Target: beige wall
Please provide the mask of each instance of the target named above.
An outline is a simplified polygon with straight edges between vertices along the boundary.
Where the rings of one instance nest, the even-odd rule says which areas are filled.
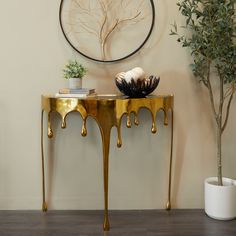
[[[0,74],[0,199],[0,209],[41,209],[41,173],[40,150],[40,94],[54,93],[60,88],[66,86],[66,82],[61,75],[61,69],[67,59],[75,57],[88,67],[89,72],[85,81],[85,86],[94,87],[101,93],[112,93],[117,91],[113,79],[116,73],[137,66],[142,66],[149,74],[160,74],[161,82],[156,94],[173,93],[175,96],[175,121],[173,208],[196,208],[203,207],[203,181],[206,176],[211,176],[215,174],[215,147],[214,134],[209,112],[209,103],[206,94],[197,81],[192,76],[188,66],[190,59],[186,51],[177,44],[175,38],[169,36],[170,24],[176,20],[179,24],[182,20],[177,11],[176,0],[155,0],[157,15],[155,31],[151,39],[139,55],[120,63],[112,65],[97,64],[87,60],[73,52],[64,39],[59,28],[58,15],[59,1],[37,0],[1,0],[0,15]],[[170,129],[162,127],[163,115],[159,116],[159,134],[155,136],[150,133],[150,114],[144,111],[141,114],[141,123],[138,128],[128,129],[123,125],[123,134],[124,146],[120,150],[115,147],[116,133],[112,131],[112,137],[110,159],[110,208],[116,209],[163,208],[167,197],[167,172]],[[49,183],[49,209],[103,209],[102,155],[100,136],[96,125],[91,119],[88,123],[88,138],[80,137],[81,121],[79,114],[73,114],[68,117],[68,128],[62,131],[59,127],[59,117],[55,116],[55,132],[56,140],[46,142],[46,154],[50,153],[50,157],[47,161],[51,175],[47,175]],[[224,137],[224,176],[236,178],[235,140],[236,126],[233,122],[236,118],[236,110],[233,108],[227,132]]]

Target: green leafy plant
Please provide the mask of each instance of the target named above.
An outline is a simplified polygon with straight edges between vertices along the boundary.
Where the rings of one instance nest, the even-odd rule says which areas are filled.
[[[202,83],[206,87],[208,91],[217,131],[217,161],[218,185],[223,185],[222,178],[222,136],[227,125],[233,97],[235,92],[236,84],[236,29],[235,8],[236,0],[179,0],[177,4],[181,13],[186,19],[186,23],[183,27],[184,33],[179,34],[177,26],[175,22],[171,31],[171,35],[177,35],[178,37],[177,41],[182,44],[182,46],[190,49],[193,60],[191,67],[194,74]]]
[[[66,64],[64,69],[63,70],[64,74],[64,78],[68,79],[71,78],[84,78],[82,77],[86,74],[87,70],[86,68],[85,68],[75,60],[73,61],[71,60],[67,63],[69,64]]]

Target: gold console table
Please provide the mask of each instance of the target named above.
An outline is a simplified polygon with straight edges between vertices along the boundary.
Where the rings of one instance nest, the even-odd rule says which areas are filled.
[[[127,127],[130,128],[132,124],[131,119],[131,113],[133,113],[135,118],[134,121],[135,126],[139,124],[138,117],[138,113],[141,108],[146,108],[151,112],[152,118],[152,122],[151,133],[157,133],[156,120],[157,112],[161,110],[164,112],[164,125],[168,125],[169,116],[167,111],[171,111],[171,140],[169,170],[168,200],[166,206],[167,211],[171,209],[171,187],[173,140],[173,109],[174,99],[173,95],[161,96],[152,96],[145,98],[133,98],[100,96],[92,98],[87,98],[83,99],[77,98],[57,98],[53,96],[46,96],[42,95],[41,104],[42,111],[41,116],[41,144],[42,166],[42,177],[43,199],[42,210],[47,212],[47,206],[45,196],[45,170],[43,138],[44,124],[43,125],[44,117],[44,112],[47,112],[48,118],[47,134],[49,138],[53,138],[53,131],[51,125],[51,113],[56,112],[60,114],[62,119],[61,126],[62,128],[66,128],[66,118],[69,113],[75,111],[80,113],[83,120],[83,124],[81,133],[84,138],[87,134],[86,121],[89,116],[93,118],[98,124],[101,134],[103,149],[103,161],[104,183],[104,221],[103,228],[106,232],[110,229],[108,214],[108,191],[109,157],[110,137],[110,133],[113,126],[117,128],[118,137],[117,142],[118,147],[122,147],[121,130],[121,121],[123,116],[126,115],[127,119]]]

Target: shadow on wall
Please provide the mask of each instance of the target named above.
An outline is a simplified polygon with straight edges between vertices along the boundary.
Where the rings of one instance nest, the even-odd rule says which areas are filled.
[[[98,142],[97,138],[92,138],[94,133],[98,133],[99,129],[92,117],[87,118],[88,135],[92,137],[86,139],[81,136],[82,120],[80,113],[76,112],[70,112],[66,118],[67,127],[64,131],[61,127],[62,120],[60,115],[56,112],[51,114],[51,121],[53,133],[53,138],[48,140],[47,134],[44,134],[44,143],[46,144],[44,150],[48,152],[45,156],[45,174],[46,201],[49,209],[54,209],[56,204],[52,201],[55,197],[57,176],[63,174],[61,167],[61,162],[62,160],[65,166],[66,159],[71,160],[70,156],[74,154],[77,156],[78,154],[78,160],[84,161],[80,153],[84,153],[84,147],[85,147],[86,151],[89,147],[96,147],[100,141]],[[77,131],[75,136],[72,137],[79,140],[81,139],[82,143],[86,143],[85,146],[82,145],[78,151],[78,146],[74,145],[75,141],[72,142],[71,137],[69,137],[70,130],[73,125],[73,129]],[[65,152],[63,156],[58,150],[57,146],[61,146],[63,150],[64,149],[72,153]],[[74,180],[70,184],[74,184],[78,181]],[[47,119],[45,119],[45,124],[47,127]],[[63,140],[58,136],[64,136]],[[48,130],[45,126],[43,130]],[[77,162],[73,165],[75,166],[78,164]],[[47,113],[45,113],[45,117],[47,117]]]
[[[12,127],[12,126],[9,119],[8,120],[9,114],[9,110],[7,106],[1,100],[0,104],[1,106],[0,125],[1,123],[0,143],[0,187],[1,199],[10,195],[9,193],[11,192],[11,186],[7,183],[9,183],[11,179],[6,160],[6,157],[10,156],[9,153],[10,149],[7,149],[7,143],[11,141],[7,139],[11,139],[10,135]],[[0,207],[1,209],[5,209],[10,208],[10,203],[4,199],[5,200],[0,202]],[[2,206],[2,202],[4,203]]]
[[[161,89],[162,91],[171,89],[171,93],[173,93],[175,98],[174,105],[174,139],[173,162],[173,173],[172,198],[172,207],[178,209],[179,189],[183,188],[183,178],[182,173],[186,173],[187,170],[182,170],[189,167],[183,163],[190,161],[185,158],[192,158],[194,154],[190,157],[191,154],[189,146],[190,145],[200,146],[195,148],[200,150],[202,148],[205,153],[203,135],[205,129],[213,129],[213,122],[209,118],[209,109],[210,103],[209,103],[205,88],[200,84],[197,79],[192,76],[191,72],[184,74],[177,71],[166,71],[161,74],[162,81],[162,85]],[[194,184],[194,180],[188,180]],[[199,133],[195,133],[197,129]],[[193,170],[194,172],[200,170]]]
[[[156,16],[155,25],[152,37],[150,39],[144,47],[142,51],[141,49],[139,52],[139,57],[140,59],[145,55],[143,54],[147,54],[150,52],[155,48],[156,50],[159,46],[159,44],[165,35],[170,33],[168,31],[170,27],[168,23],[169,14],[167,1],[165,0],[154,0],[154,2],[156,10]],[[161,24],[159,23],[160,21],[161,23]]]
[[[47,148],[44,148],[44,150],[47,150],[47,154],[45,157],[45,173],[46,173],[45,177],[46,181],[45,180],[46,197],[46,201],[49,208],[50,210],[51,202],[51,197],[49,196],[52,196],[55,177],[54,175],[57,164],[57,158],[55,158],[55,140],[57,136],[58,130],[60,129],[61,121],[61,116],[57,113],[52,113],[51,118],[52,122],[53,138],[49,139],[45,133],[44,136],[44,140],[46,144],[47,142]],[[47,127],[47,119],[46,119],[45,123]],[[47,113],[45,113],[46,118],[47,117]],[[46,129],[43,129],[47,131],[47,128]]]

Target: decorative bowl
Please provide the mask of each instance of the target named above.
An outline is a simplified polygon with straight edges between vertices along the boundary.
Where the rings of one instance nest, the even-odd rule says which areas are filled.
[[[116,78],[115,81],[116,85],[120,91],[122,93],[132,98],[143,98],[145,97],[154,91],[157,87],[159,83],[160,79],[158,76],[158,78],[154,76],[150,76],[149,78],[143,79],[136,79],[138,80],[131,79],[131,81],[129,82],[122,78]]]

